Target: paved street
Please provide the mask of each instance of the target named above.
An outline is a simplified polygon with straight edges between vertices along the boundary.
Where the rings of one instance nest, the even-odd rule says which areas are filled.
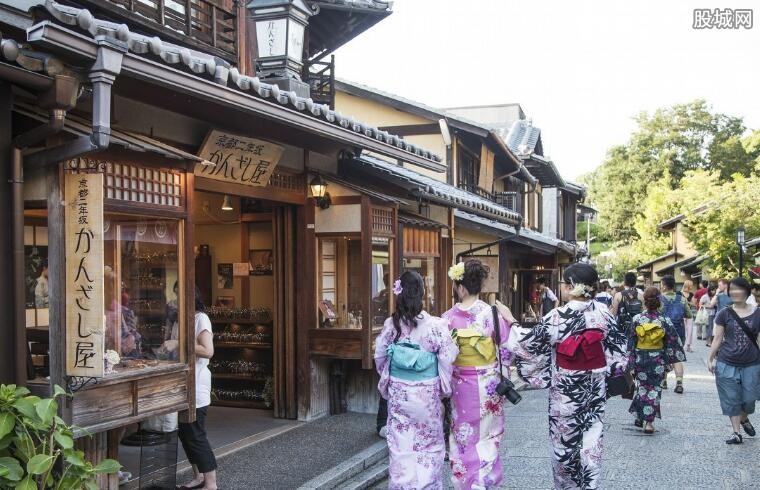
[[[672,373],[669,378],[670,388],[663,395],[662,420],[656,422],[657,432],[651,436],[644,436],[632,423],[633,419],[627,410],[630,402],[617,398],[608,404],[602,488],[623,489],[693,489],[700,488],[741,490],[760,487],[760,439],[746,437],[742,446],[728,446],[724,442],[731,430],[727,417],[721,415],[714,382],[706,367],[707,348],[701,342],[686,364],[685,393],[679,396],[672,391],[675,382]],[[546,391],[523,392],[523,402],[508,411],[506,440],[506,475],[505,488],[534,489],[551,489],[551,471],[549,467],[547,443]]]

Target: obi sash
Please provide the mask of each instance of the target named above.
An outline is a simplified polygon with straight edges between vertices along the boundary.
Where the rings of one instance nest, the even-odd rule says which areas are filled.
[[[398,343],[390,344],[387,349],[388,356],[390,357],[390,375],[394,377],[408,381],[422,381],[432,379],[438,377],[438,370],[437,357],[434,353],[422,350],[419,345],[411,342],[400,342]]]
[[[474,367],[487,366],[496,362],[496,348],[492,338],[487,336],[482,336],[477,330],[470,328],[457,330],[457,343],[459,347],[459,354],[454,363],[455,366],[465,367]]]
[[[557,350],[556,361],[558,366],[565,369],[582,371],[602,368],[606,366],[606,359],[603,346],[603,341],[606,335],[601,330],[593,329],[588,329],[579,334],[568,337],[557,346]]]
[[[636,345],[637,349],[648,350],[659,350],[663,349],[665,332],[661,326],[654,323],[648,323],[646,324],[636,326],[635,331],[637,337],[637,341]]]

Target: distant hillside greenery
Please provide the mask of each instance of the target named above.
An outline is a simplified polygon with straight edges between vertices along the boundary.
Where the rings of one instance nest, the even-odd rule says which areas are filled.
[[[700,254],[707,254],[706,268],[711,274],[732,276],[738,274],[738,248],[735,243],[735,233],[738,226],[745,225],[747,239],[760,235],[760,215],[757,211],[757,198],[760,194],[760,130],[747,130],[742,118],[714,112],[704,99],[660,109],[651,114],[643,112],[634,117],[638,125],[626,144],[611,147],[603,164],[581,179],[589,188],[589,204],[599,211],[596,225],[592,225],[591,233],[613,253],[612,258],[597,259],[599,267],[611,263],[614,279],[620,280],[626,271],[667,252],[670,247],[669,235],[657,232],[657,224],[681,213],[686,214],[687,236]],[[578,240],[585,240],[585,226],[580,224]],[[706,211],[695,215],[694,210],[706,204]]]

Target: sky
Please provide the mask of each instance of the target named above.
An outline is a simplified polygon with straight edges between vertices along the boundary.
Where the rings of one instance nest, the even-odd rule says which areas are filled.
[[[742,117],[749,128],[760,129],[760,25],[747,29],[693,29],[694,8],[754,8],[753,24],[759,24],[760,2],[745,0],[739,3],[723,0],[597,0],[395,0],[393,14],[336,51],[336,76],[358,82],[437,107],[447,107],[518,102],[536,127],[541,128],[544,150],[566,178],[575,179],[601,165],[609,148],[626,142],[635,127],[632,116],[703,97],[715,111]]]

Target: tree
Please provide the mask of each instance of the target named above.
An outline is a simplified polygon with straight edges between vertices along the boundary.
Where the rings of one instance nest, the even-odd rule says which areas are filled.
[[[678,189],[687,172],[701,169],[716,172],[720,181],[728,181],[735,172],[744,176],[751,175],[760,153],[760,136],[756,132],[742,140],[746,129],[741,118],[713,112],[704,100],[696,100],[690,103],[659,109],[652,114],[644,112],[635,117],[638,127],[626,144],[611,148],[601,166],[582,180],[589,186],[589,202],[600,210],[599,224],[606,229],[615,241],[629,242],[640,236],[636,226],[652,228],[646,223],[643,203],[650,192],[659,192]]]

